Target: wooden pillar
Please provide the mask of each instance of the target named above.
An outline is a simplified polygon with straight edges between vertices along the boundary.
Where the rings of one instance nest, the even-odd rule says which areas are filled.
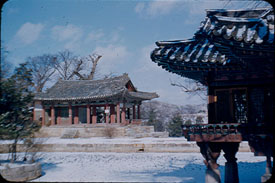
[[[57,108],[57,116],[58,114],[57,119],[57,124],[60,125],[61,123],[61,115],[60,117],[61,112],[60,108]]]
[[[73,124],[72,113],[72,107],[70,103],[69,105],[69,124],[73,125],[71,124]]]
[[[87,124],[90,124],[90,116],[91,114],[90,105],[87,105]]]
[[[123,103],[123,106],[121,116],[121,122],[122,124],[126,124],[126,119],[125,121],[126,113],[125,103]]]
[[[111,105],[110,108],[111,122],[111,124],[115,123],[115,106],[113,105]]]
[[[92,119],[92,124],[96,124],[97,122],[97,117],[96,110],[96,106],[93,106],[93,110]]]
[[[119,102],[116,106],[117,114],[116,115],[117,119],[117,123],[120,123],[120,106]]]
[[[51,125],[55,125],[55,111],[54,106],[51,106]]]
[[[239,144],[240,143],[234,143],[230,142],[232,143],[226,143],[223,148],[224,154],[225,152],[224,156],[227,161],[225,164],[225,183],[239,183],[238,168],[237,162],[237,158],[235,158],[236,153],[238,152]]]
[[[266,156],[266,170],[265,174],[261,177],[261,182],[269,182],[267,181],[273,179],[271,178],[272,176],[272,167],[271,156],[267,155],[269,156]]]
[[[42,107],[42,126],[46,125],[45,124],[45,109],[43,105]]]
[[[140,105],[138,105],[137,108],[137,118],[140,119],[141,119],[140,112]]]
[[[132,118],[133,116],[133,122],[136,118],[136,108],[134,104],[133,106],[133,114]]]
[[[74,107],[75,111],[74,120],[74,124],[79,124],[78,110],[80,110],[78,108],[80,107],[76,106]]]

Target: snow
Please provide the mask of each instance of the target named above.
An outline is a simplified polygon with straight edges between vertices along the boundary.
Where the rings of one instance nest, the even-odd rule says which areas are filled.
[[[226,33],[229,38],[231,37],[233,32],[236,30],[236,26],[234,26],[230,29],[231,28],[227,28]]]
[[[182,182],[186,183],[197,182],[197,183],[204,182],[205,170],[205,166],[203,163],[203,156],[199,153],[84,153],[57,152],[53,153],[40,153],[37,155],[42,166],[42,176],[33,182],[52,182],[50,181],[59,182],[110,182]],[[245,182],[256,183],[260,182],[260,177],[265,173],[265,157],[254,157],[252,153],[237,153],[239,169],[239,174],[240,182]],[[224,179],[224,168],[225,160],[222,153],[218,160],[220,172],[221,172],[222,180]],[[8,155],[6,154],[0,154],[0,160],[6,159]],[[23,157],[22,153],[19,154]]]
[[[243,38],[243,35],[246,30],[246,25],[243,25],[242,28],[239,28],[236,35],[237,39],[240,40]]]
[[[197,59],[202,55],[203,51],[208,44],[208,40],[207,38],[200,49],[199,53],[196,55],[196,59]]]
[[[258,18],[241,18],[233,17],[217,16],[218,15],[214,16],[220,21],[236,22],[236,23],[240,22],[245,23],[254,22],[258,22],[261,20]]]
[[[245,37],[246,42],[250,42],[253,38],[256,32],[256,30],[255,30],[257,25],[255,25],[252,27],[247,29],[247,34],[246,39]]]

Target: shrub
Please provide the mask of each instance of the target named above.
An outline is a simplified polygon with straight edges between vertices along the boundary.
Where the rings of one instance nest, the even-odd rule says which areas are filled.
[[[115,134],[115,128],[114,127],[106,126],[104,129],[103,133],[105,134],[103,135],[109,138],[113,138]]]
[[[174,137],[178,137],[182,136],[182,125],[183,121],[181,115],[178,113],[176,113],[176,115],[175,113],[169,122],[168,127],[169,136]]]

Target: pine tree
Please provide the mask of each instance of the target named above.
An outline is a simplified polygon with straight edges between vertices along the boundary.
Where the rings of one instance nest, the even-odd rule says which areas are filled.
[[[181,115],[178,113],[176,113],[176,115],[175,113],[169,122],[168,126],[169,136],[174,137],[178,137],[182,136],[182,125],[183,121]]]
[[[19,68],[16,69],[14,75],[7,79],[1,80],[0,89],[1,93],[0,94],[0,138],[3,139],[12,139],[15,141],[12,145],[11,151],[12,155],[12,161],[16,161],[16,145],[19,140],[31,134],[36,130],[39,129],[39,125],[31,120],[32,113],[30,110],[30,104],[32,103],[33,97],[31,90],[32,85],[30,72],[23,63]]]
[[[154,126],[154,130],[158,132],[163,131],[164,131],[164,127],[162,122],[160,122],[162,121],[158,119],[157,114],[154,108],[152,107],[151,106],[148,112],[150,114],[148,115],[149,121],[148,119],[147,125]]]

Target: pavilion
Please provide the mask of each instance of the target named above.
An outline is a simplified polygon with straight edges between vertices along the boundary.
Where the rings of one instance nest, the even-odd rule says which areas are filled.
[[[123,74],[123,75],[106,79],[98,80],[60,80],[56,83],[44,93],[39,93],[35,95],[34,102],[34,120],[42,120],[42,126],[59,125],[88,124],[106,123],[127,125],[125,124],[140,124],[141,122],[140,106],[143,101],[159,97],[156,93],[153,93],[137,91],[127,74]]]
[[[183,132],[186,138],[191,141],[196,141],[201,150],[202,155],[205,157],[205,163],[208,168],[206,174],[206,182],[221,182],[217,162],[217,160],[222,149],[227,161],[225,165],[225,182],[239,182],[238,175],[238,170],[235,156],[238,150],[240,141],[248,141],[251,148],[255,155],[263,155],[267,157],[267,161],[266,174],[262,177],[262,181],[267,180],[271,175],[273,148],[274,100],[274,10],[271,8],[260,8],[262,9],[238,10],[226,10],[222,9],[206,10],[206,17],[199,28],[191,39],[173,41],[162,41],[156,42],[157,48],[152,51],[151,56],[152,61],[156,63],[165,70],[195,80],[208,87],[208,124],[204,125],[199,125],[183,126]]]

